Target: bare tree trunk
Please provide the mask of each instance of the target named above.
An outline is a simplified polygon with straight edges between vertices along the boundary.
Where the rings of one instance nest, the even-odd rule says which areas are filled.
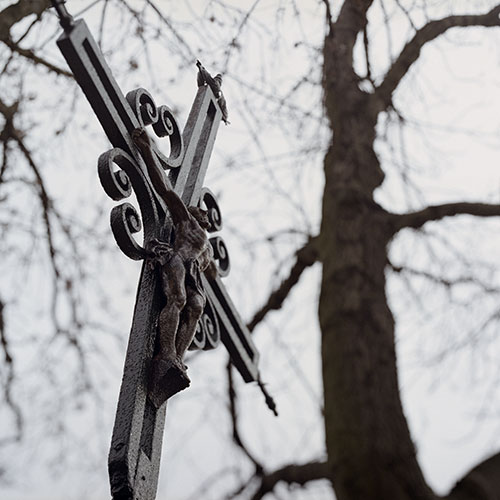
[[[342,40],[343,30],[331,32],[325,43],[325,64],[324,68],[325,104],[334,136],[324,162],[325,178],[321,235],[319,244],[323,270],[319,315],[322,334],[322,350],[326,440],[330,473],[338,500],[434,499],[434,495],[425,482],[416,458],[416,453],[402,409],[398,386],[394,340],[394,322],[386,300],[385,285],[386,248],[391,238],[390,215],[373,201],[373,191],[382,181],[383,175],[373,148],[377,112],[370,95],[360,90],[351,65],[346,65],[343,51],[348,43]]]

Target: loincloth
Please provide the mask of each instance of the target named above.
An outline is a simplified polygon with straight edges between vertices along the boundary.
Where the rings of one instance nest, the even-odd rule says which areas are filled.
[[[170,244],[154,239],[147,245],[146,249],[150,252],[149,260],[155,264],[162,266],[168,264],[174,255],[173,247]]]

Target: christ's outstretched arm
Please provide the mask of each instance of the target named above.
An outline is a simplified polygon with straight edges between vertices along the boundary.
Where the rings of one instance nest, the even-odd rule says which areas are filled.
[[[132,132],[132,139],[141,152],[147,167],[149,175],[154,187],[167,206],[172,217],[174,225],[181,221],[189,219],[190,215],[186,207],[178,195],[169,187],[165,181],[163,173],[159,170],[154,160],[151,149],[151,145],[149,137],[147,133],[144,129],[138,128]]]

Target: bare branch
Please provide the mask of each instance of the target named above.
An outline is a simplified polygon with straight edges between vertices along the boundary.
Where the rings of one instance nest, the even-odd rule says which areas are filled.
[[[456,484],[451,491],[448,496],[444,497],[443,500],[497,500],[500,489],[500,453],[497,453],[479,464],[470,471],[460,480]]]
[[[34,161],[30,151],[27,148],[22,139],[22,135],[16,131],[13,135],[13,139],[17,142],[18,146],[27,160],[35,176],[39,197],[42,207],[42,213],[45,226],[50,257],[55,277],[60,278],[60,272],[56,260],[56,249],[54,242],[52,227],[50,220],[50,214],[52,210],[52,201],[48,194],[45,186],[46,184],[41,174],[40,170]]]
[[[255,466],[255,475],[261,476],[263,471],[263,467],[260,463],[250,452],[244,444],[242,440],[239,432],[236,405],[236,393],[234,387],[232,372],[233,368],[231,362],[228,362],[227,367],[228,391],[229,403],[229,407],[232,425],[233,436],[233,440],[238,447],[239,447]]]
[[[225,481],[231,474],[235,474],[239,472],[239,470],[235,465],[230,467],[222,468],[209,476],[204,480],[200,482],[199,486],[197,488],[186,500],[198,500],[208,496],[208,492],[215,489],[219,486],[219,482]]]
[[[236,33],[233,37],[227,48],[225,61],[223,65],[223,73],[227,72],[228,67],[231,54],[232,50],[238,46],[238,38],[241,34],[245,26],[249,20],[252,13],[255,9],[260,0],[255,0],[250,9],[246,12],[236,31]]]
[[[325,9],[326,21],[329,27],[330,32],[332,30],[333,22],[333,18],[330,5],[330,1],[328,0],[322,0],[325,5]]]
[[[410,12],[401,2],[400,0],[396,0],[396,4],[402,12],[406,15],[407,19],[411,26],[416,32],[417,30],[417,28],[414,23],[411,17]]]
[[[5,122],[2,130],[0,133],[0,140],[6,144],[11,139],[14,132],[14,126],[13,122],[14,118],[19,106],[19,102],[16,102],[9,106],[7,105],[0,99],[0,114],[4,116]]]
[[[261,500],[265,495],[273,490],[278,482],[283,481],[289,484],[296,484],[303,485],[311,481],[323,479],[329,479],[327,462],[316,461],[300,465],[291,464],[281,468],[271,473],[264,475],[261,480],[261,484],[259,488],[252,498],[252,500]]]
[[[417,212],[413,212],[404,214],[393,214],[393,227],[394,233],[404,228],[410,228],[417,229],[421,227],[427,222],[440,220],[446,217],[458,215],[468,215],[484,217],[500,216],[500,204],[492,204],[461,202],[429,206],[424,209]]]
[[[388,52],[391,58],[392,58],[393,50],[393,44],[392,33],[390,27],[390,17],[385,5],[385,2],[382,0],[380,2],[380,6],[383,14],[385,30],[386,35]]]
[[[278,288],[271,293],[265,305],[260,308],[255,314],[251,321],[246,325],[251,332],[258,325],[271,310],[276,310],[280,309],[291,290],[298,281],[303,271],[308,267],[315,263],[318,258],[318,254],[316,246],[317,242],[317,237],[309,239],[305,246],[300,249],[296,252],[296,262],[292,268],[288,277],[282,282]]]
[[[480,281],[476,277],[464,275],[453,278],[447,278],[443,276],[439,276],[427,271],[406,266],[398,266],[389,261],[388,262],[389,269],[398,274],[407,274],[427,279],[429,281],[449,289],[457,285],[473,285],[479,287],[484,293],[498,293],[499,289],[488,285]]]
[[[36,15],[39,20],[44,11],[51,5],[49,0],[20,1],[9,6],[0,12],[0,40],[3,42],[13,51],[37,64],[44,66],[57,74],[69,77],[74,77],[71,73],[54,65],[35,54],[32,50],[21,48],[18,43],[24,38],[36,21],[31,25],[23,36],[17,42],[13,42],[10,32],[11,27],[30,15]]]
[[[34,14],[38,16],[50,6],[50,0],[34,0],[28,1],[24,0],[20,0],[16,3],[10,5],[1,11],[0,12],[0,40],[5,40],[9,38],[10,34],[10,30],[13,25],[19,22],[26,17]]]
[[[16,128],[13,123],[14,117],[17,110],[17,103],[8,107],[0,98],[0,114],[4,116],[6,122],[0,136],[5,146],[10,140],[15,143],[24,156],[34,175],[34,181],[29,184],[35,186],[41,206],[41,216],[45,229],[49,258],[53,274],[53,291],[51,305],[51,314],[55,329],[55,335],[64,334],[67,338],[69,343],[75,348],[78,353],[82,368],[82,372],[85,372],[85,363],[84,354],[78,338],[73,331],[61,328],[57,315],[57,306],[60,294],[59,284],[64,283],[64,289],[69,299],[72,322],[77,329],[81,327],[81,323],[78,319],[77,310],[78,299],[73,286],[73,280],[63,274],[63,268],[58,265],[59,252],[54,239],[54,225],[53,218],[57,219],[76,253],[69,230],[62,221],[60,216],[54,208],[53,202],[46,188],[46,184],[39,167],[36,163],[31,152],[23,141],[24,133]]]
[[[56,251],[53,242],[52,231],[50,222],[51,200],[47,192],[43,178],[40,170],[36,164],[30,152],[24,143],[23,138],[24,134],[20,131],[16,129],[13,123],[14,116],[18,108],[18,103],[15,103],[11,106],[6,105],[0,98],[0,112],[4,117],[6,121],[5,125],[0,137],[5,142],[11,139],[16,142],[29,164],[35,176],[37,187],[38,185],[39,197],[43,211],[43,218],[45,223],[50,254],[53,265],[55,276],[58,277],[59,273],[55,260]]]
[[[367,29],[366,25],[363,29],[363,42],[364,50],[366,65],[366,76],[365,78],[374,86],[372,75],[370,59],[369,54],[369,45]]]
[[[146,0],[147,5],[155,12],[160,19],[169,29],[172,33],[174,37],[178,42],[180,47],[184,48],[186,53],[182,56],[188,61],[193,61],[197,59],[196,55],[193,51],[190,46],[174,27],[173,24],[160,10],[151,0]]]
[[[18,44],[14,43],[11,39],[4,39],[3,41],[11,50],[28,59],[36,64],[45,66],[45,67],[59,75],[65,76],[73,79],[73,74],[70,72],[55,65],[36,55],[32,50],[21,48]]]
[[[454,15],[430,22],[416,32],[412,39],[407,43],[387,73],[383,81],[377,89],[375,95],[380,111],[384,110],[391,105],[392,95],[409,69],[418,58],[424,45],[441,35],[451,28],[458,27],[474,26],[493,27],[500,26],[500,4],[485,14],[479,15]]]
[[[17,403],[14,400],[12,396],[13,391],[12,388],[14,380],[14,360],[10,350],[10,346],[6,335],[4,311],[5,307],[3,302],[0,299],[0,347],[4,355],[5,366],[7,374],[4,383],[3,392],[5,401],[7,405],[13,413],[15,419],[16,431],[14,435],[5,438],[0,441],[0,445],[10,441],[15,441],[21,439],[23,428],[23,420],[21,410]]]

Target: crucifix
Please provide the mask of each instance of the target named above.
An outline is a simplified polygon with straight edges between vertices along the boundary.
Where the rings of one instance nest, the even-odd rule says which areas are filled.
[[[167,399],[190,384],[181,358],[189,340],[191,349],[213,350],[221,340],[230,354],[231,361],[246,382],[258,382],[271,410],[276,413],[275,405],[261,381],[258,368],[258,355],[249,332],[236,310],[221,280],[229,271],[229,256],[223,241],[218,235],[207,240],[204,227],[211,233],[220,231],[222,224],[221,213],[214,195],[202,186],[220,121],[227,122],[227,108],[221,89],[221,76],[212,77],[198,61],[198,90],[182,134],[170,108],[157,106],[149,92],[140,87],[123,96],[84,20],[74,20],[64,5],[64,0],[51,0],[64,31],[57,44],[99,120],[113,148],[99,157],[98,174],[106,194],[118,202],[135,193],[140,209],[140,214],[131,203],[123,202],[112,209],[110,216],[111,228],[119,248],[130,258],[144,261],[140,277],[108,462],[111,491],[114,500],[153,500],[156,494]],[[146,131],[149,126],[157,137],[169,137],[170,154],[166,157]],[[191,241],[190,251],[181,252],[181,237]],[[133,236],[143,230],[143,243],[139,244]],[[203,255],[206,263],[200,266]],[[190,253],[196,251],[195,259]]]

